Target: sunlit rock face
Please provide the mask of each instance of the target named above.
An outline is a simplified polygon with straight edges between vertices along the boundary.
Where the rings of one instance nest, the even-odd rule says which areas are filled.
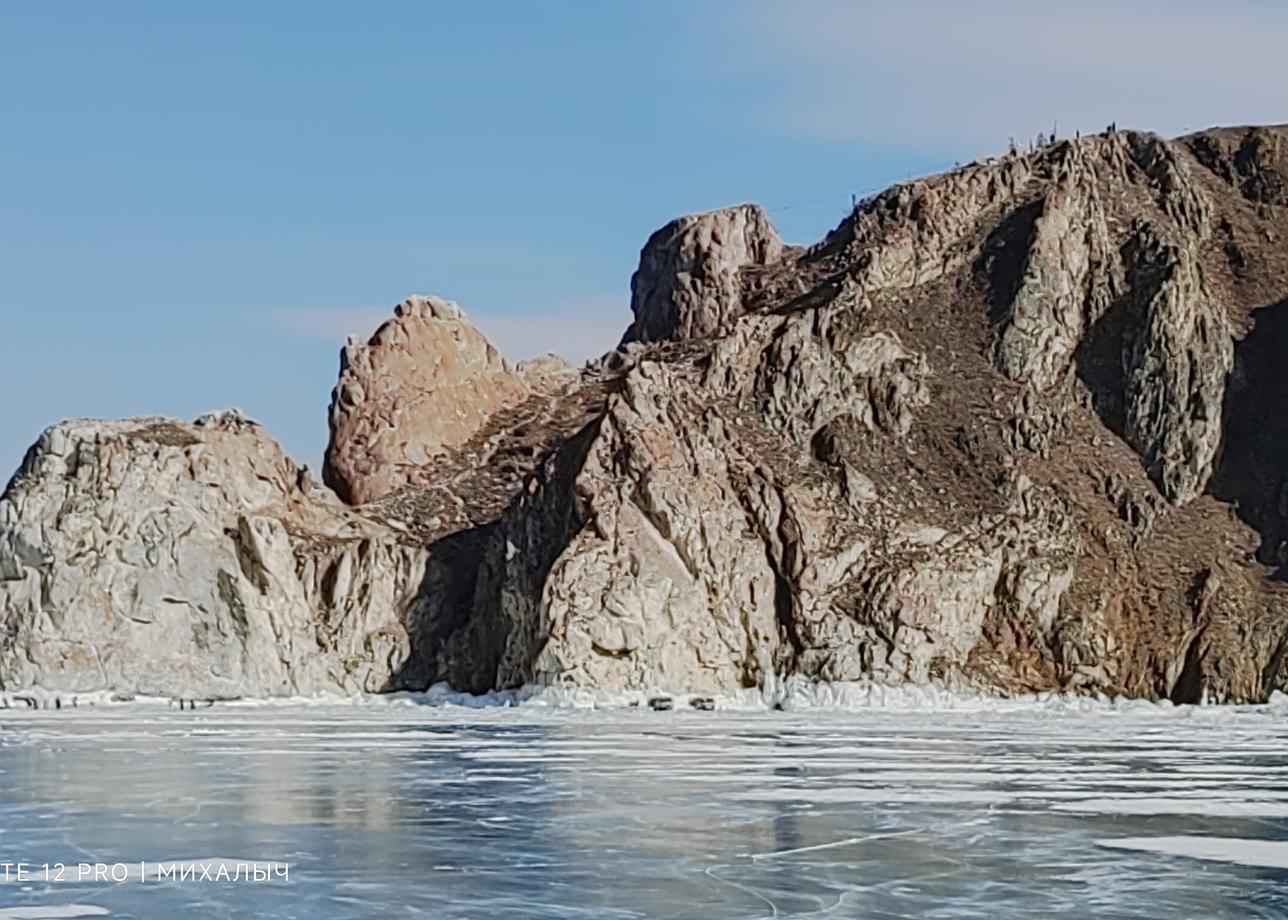
[[[454,303],[436,297],[412,296],[402,303],[366,344],[352,340],[342,351],[340,378],[333,392],[330,414],[330,436],[324,469],[325,481],[350,502],[361,503],[385,496],[408,484],[417,471],[445,453],[468,442],[495,411],[523,400],[529,393],[524,380]]]
[[[743,312],[744,269],[768,266],[782,257],[784,247],[766,213],[759,205],[745,205],[676,219],[652,235],[641,252],[640,265],[631,280],[631,307],[635,320],[626,333],[626,341],[646,341],[699,338],[711,335]]]
[[[0,500],[0,673],[6,688],[38,686],[70,693],[98,690],[207,698],[380,691],[408,658],[409,640],[403,619],[414,605],[426,553],[389,527],[350,511],[289,460],[259,426],[234,413],[220,413],[189,424],[163,419],[66,422],[47,429]]]
[[[648,240],[632,283],[633,320],[619,348],[578,371],[552,358],[512,368],[449,302],[412,297],[368,343],[347,347],[332,405],[326,480],[347,504],[304,480],[258,430],[162,422],[72,423],[50,429],[0,504],[1,681],[140,689],[158,685],[253,693],[422,687],[442,679],[472,691],[537,682],[613,691],[664,688],[710,691],[773,685],[786,675],[1011,692],[1052,689],[1177,699],[1257,699],[1285,685],[1282,566],[1288,561],[1288,387],[1277,367],[1288,341],[1287,186],[1280,128],[1218,130],[1173,141],[1131,131],[1061,142],[899,185],[864,203],[813,248],[784,246],[763,210],[749,205],[676,220]],[[138,431],[183,431],[159,447]]]

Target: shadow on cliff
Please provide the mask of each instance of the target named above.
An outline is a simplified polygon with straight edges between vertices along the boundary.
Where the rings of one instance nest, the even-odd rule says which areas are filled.
[[[1241,520],[1257,531],[1261,539],[1256,558],[1263,563],[1277,567],[1277,578],[1288,578],[1288,394],[1288,299],[1254,310],[1252,330],[1235,346],[1235,358],[1223,398],[1223,440],[1208,491],[1214,497],[1232,505]],[[1091,392],[1094,407],[1104,424],[1120,437],[1125,437],[1124,398],[1127,384],[1123,354],[1136,334],[1142,317],[1139,302],[1130,289],[1093,325],[1074,355],[1080,376]]]
[[[1094,410],[1109,429],[1120,438],[1127,440],[1126,402],[1128,385],[1127,358],[1146,322],[1147,305],[1164,284],[1166,268],[1150,251],[1139,235],[1134,235],[1120,246],[1119,254],[1127,269],[1125,283],[1103,314],[1094,321],[1075,350],[1074,359],[1078,375],[1090,391]]]
[[[1036,222],[1041,214],[1043,201],[1039,199],[1019,207],[1005,217],[989,235],[985,242],[975,269],[985,280],[987,288],[988,317],[991,328],[1001,330],[1010,316],[1011,308],[1020,287],[1028,257],[1036,232]]]
[[[404,690],[421,691],[443,678],[438,650],[467,625],[477,588],[479,574],[487,540],[487,528],[469,528],[439,539],[429,546],[424,573],[413,598],[408,601],[402,619],[410,641],[409,655],[391,676],[381,692]]]
[[[1123,357],[1124,343],[1129,340],[1139,322],[1129,298],[1119,298],[1090,329],[1075,351],[1075,361],[1079,375],[1090,391],[1094,408],[1104,424],[1120,438],[1125,438],[1125,392],[1127,384]]]
[[[598,432],[598,418],[567,438],[550,454],[532,455],[532,469],[544,469],[535,492],[516,492],[503,513],[430,543],[425,571],[417,591],[404,608],[403,622],[410,640],[409,656],[390,678],[382,690],[422,690],[443,681],[457,690],[474,693],[513,688],[533,681],[536,658],[546,640],[540,631],[542,592],[553,565],[585,522],[575,483]]]
[[[1224,440],[1209,490],[1214,497],[1234,504],[1240,519],[1256,530],[1262,539],[1256,556],[1263,563],[1277,567],[1276,577],[1282,580],[1288,577],[1288,402],[1288,299],[1254,311],[1252,329],[1236,346],[1234,365],[1227,383],[1223,407]]]

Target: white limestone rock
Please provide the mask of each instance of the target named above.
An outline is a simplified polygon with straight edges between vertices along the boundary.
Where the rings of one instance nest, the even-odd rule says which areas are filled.
[[[382,524],[347,510],[291,462],[259,426],[234,413],[222,413],[189,424],[156,417],[118,421],[73,420],[53,426],[42,435],[0,500],[0,688],[39,687],[62,692],[111,691],[199,698],[373,692],[393,686],[410,650],[403,618],[415,601],[425,553]]]

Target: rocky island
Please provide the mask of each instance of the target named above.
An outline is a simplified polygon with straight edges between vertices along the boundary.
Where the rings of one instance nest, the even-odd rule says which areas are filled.
[[[755,204],[681,218],[648,239],[631,283],[633,320],[617,349],[579,369],[553,357],[511,365],[449,300],[410,296],[368,341],[346,344],[329,414],[331,435],[321,482],[291,460],[261,427],[234,412],[181,420],[61,421],[39,437],[0,499],[0,687],[215,698],[422,689],[442,680],[472,692],[535,683],[613,690],[717,691],[764,685],[788,674],[829,681],[915,682],[1003,694],[1051,690],[1191,701],[1255,701],[1288,684],[1284,568],[1288,561],[1288,376],[1277,369],[1288,347],[1288,128],[1217,129],[1173,140],[1123,131],[1044,145],[900,185],[864,202],[819,244],[788,246]]]

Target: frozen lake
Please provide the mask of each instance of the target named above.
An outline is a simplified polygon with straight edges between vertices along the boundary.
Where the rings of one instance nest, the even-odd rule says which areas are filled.
[[[537,707],[470,709],[396,701],[327,705],[223,706],[192,712],[151,705],[38,712],[0,709],[0,862],[33,864],[25,880],[0,881],[0,917],[441,918],[920,918],[1282,918],[1288,915],[1288,708],[1071,710],[1034,705],[982,711],[582,711]],[[158,860],[275,861],[289,863],[289,880],[264,883],[131,879],[123,882],[32,879],[40,864],[147,863]]]

